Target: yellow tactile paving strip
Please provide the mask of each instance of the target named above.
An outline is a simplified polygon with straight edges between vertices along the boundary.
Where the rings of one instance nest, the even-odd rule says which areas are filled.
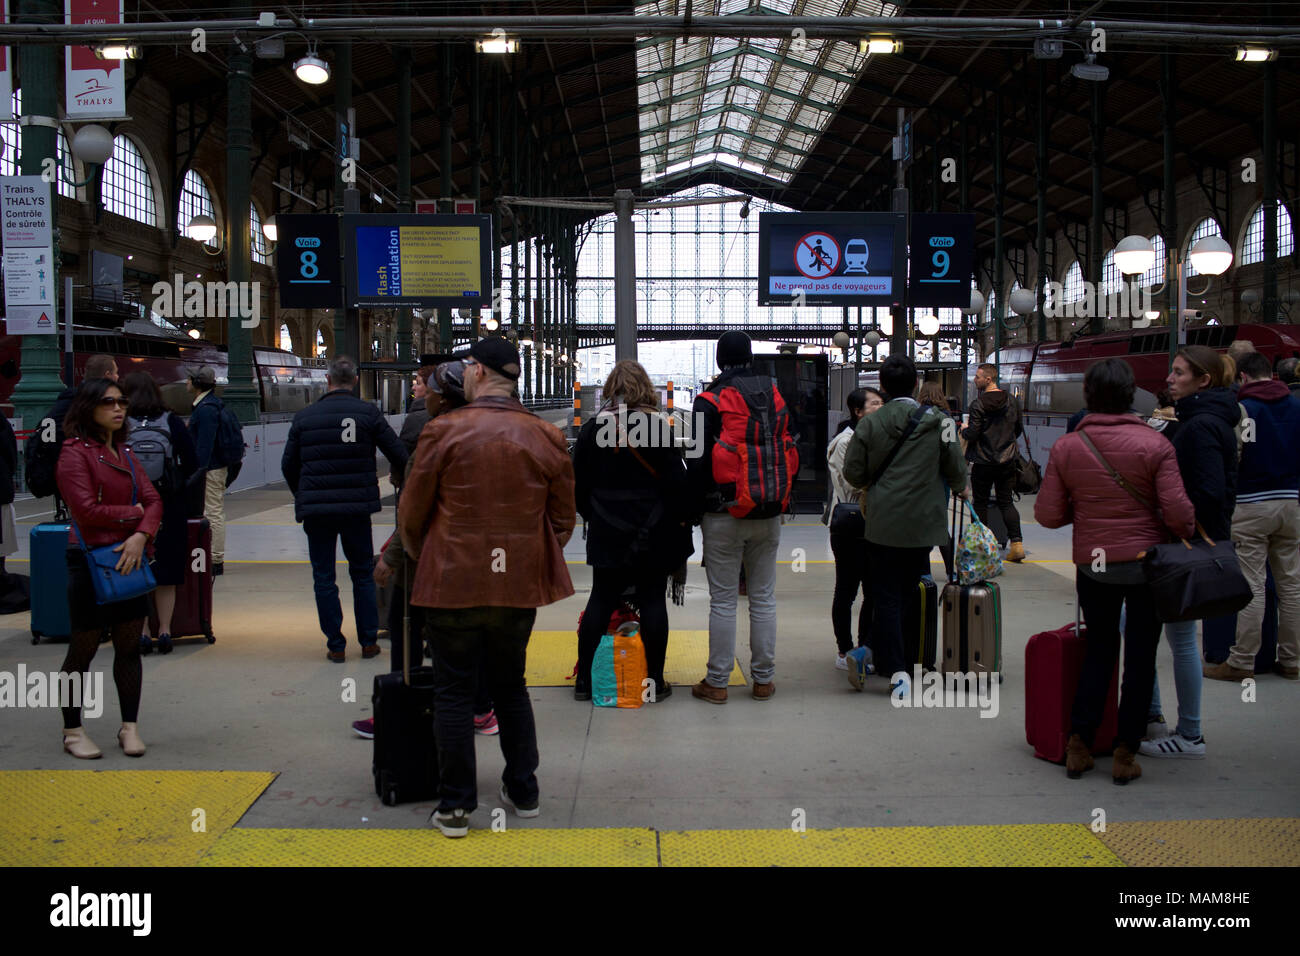
[[[553,630],[533,630],[527,650],[526,680],[530,687],[573,686],[573,681],[569,679],[577,658],[577,629],[567,631]],[[705,676],[708,657],[708,630],[670,630],[664,677],[670,683],[688,685],[697,683]],[[734,664],[729,682],[730,686],[743,686],[746,682],[738,664]]]
[[[418,830],[299,830],[246,828],[233,830],[222,837],[200,863],[205,866],[365,866],[380,862],[386,866],[562,866],[653,867],[657,865],[656,833],[649,829],[490,830],[473,828],[464,839],[449,840],[431,828]]]
[[[748,830],[669,832],[661,835],[661,855],[663,866],[1124,866],[1124,862],[1095,839],[1087,827],[1075,824],[914,827],[794,831]]]
[[[231,828],[278,774],[265,772],[175,771],[3,771],[0,777],[0,866],[192,866]]]
[[[509,816],[501,833],[477,820],[465,840],[447,840],[431,829],[380,830],[235,828],[235,824],[277,774],[206,771],[0,771],[0,866],[364,866],[379,860],[394,866],[1020,866],[1294,866],[1300,863],[1300,819],[1239,819],[1111,823],[1102,835],[1083,824],[1046,824],[808,830],[659,831],[643,828],[585,829],[519,828]],[[195,831],[195,809],[205,810],[204,829]]]
[[[1300,819],[1269,819],[1265,818],[1111,823],[1098,837],[1107,847],[1131,866],[1300,866]]]

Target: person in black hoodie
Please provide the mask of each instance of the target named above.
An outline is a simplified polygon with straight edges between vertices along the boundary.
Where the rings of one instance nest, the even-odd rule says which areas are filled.
[[[1237,442],[1234,430],[1242,413],[1230,389],[1232,372],[1221,354],[1206,346],[1190,345],[1177,351],[1167,382],[1177,421],[1168,423],[1162,433],[1172,440],[1184,486],[1195,510],[1196,520],[1211,541],[1230,540],[1237,481]],[[1165,635],[1173,654],[1179,718],[1174,734],[1160,736],[1164,724],[1157,676],[1149,712],[1148,739],[1140,748],[1145,756],[1196,759],[1205,757],[1205,744],[1200,725],[1202,674],[1197,621],[1165,623]]]
[[[580,430],[574,450],[575,503],[587,526],[587,563],[592,566],[592,590],[579,626],[579,659],[574,699],[591,699],[591,668],[598,644],[626,589],[633,586],[640,617],[640,635],[645,649],[648,676],[655,682],[655,701],[672,693],[663,673],[669,631],[666,595],[670,577],[694,551],[688,502],[686,469],[680,452],[668,441],[667,419],[658,411],[658,396],[644,368],[633,360],[618,361],[603,386],[603,406]]]
[[[985,363],[978,366],[974,383],[980,393],[970,405],[969,426],[961,433],[968,443],[968,456],[971,463],[971,484],[975,510],[982,523],[988,524],[988,503],[990,491],[995,489],[997,505],[1007,527],[1009,546],[1007,560],[1020,563],[1025,556],[1022,540],[1020,517],[1013,501],[1016,472],[1016,443],[1023,430],[1021,411],[1015,398],[998,387],[996,365]]]

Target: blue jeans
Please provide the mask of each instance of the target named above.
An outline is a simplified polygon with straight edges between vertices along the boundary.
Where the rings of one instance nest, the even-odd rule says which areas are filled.
[[[331,652],[344,652],[347,643],[342,631],[343,617],[335,573],[336,541],[340,541],[348,566],[353,589],[354,613],[359,643],[364,647],[377,643],[378,619],[376,588],[373,578],[374,546],[372,538],[370,515],[333,518],[325,517],[306,517],[302,522],[307,535],[319,623]]]
[[[1178,708],[1178,720],[1176,732],[1189,740],[1195,740],[1201,736],[1200,711],[1202,687],[1202,662],[1198,637],[1198,626],[1200,622],[1195,621],[1173,622],[1164,624],[1164,632],[1173,656],[1175,684]],[[1154,683],[1149,711],[1151,716],[1162,714],[1158,674]]]

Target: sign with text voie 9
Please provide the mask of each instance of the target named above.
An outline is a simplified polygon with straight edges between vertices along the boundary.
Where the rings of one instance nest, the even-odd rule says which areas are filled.
[[[491,216],[484,215],[407,214],[403,215],[349,215],[344,217],[345,252],[350,306],[367,306],[486,308],[492,307],[491,271],[492,253]]]
[[[912,213],[911,220],[909,286],[908,305],[912,307],[965,308],[969,305],[974,259],[974,216],[970,214],[934,214]]]
[[[759,306],[889,306],[902,302],[906,252],[905,217],[902,213],[827,212],[823,213],[761,213],[759,219]]]
[[[276,215],[276,266],[280,308],[341,308],[344,300],[339,239],[339,217],[332,214],[310,215]]]

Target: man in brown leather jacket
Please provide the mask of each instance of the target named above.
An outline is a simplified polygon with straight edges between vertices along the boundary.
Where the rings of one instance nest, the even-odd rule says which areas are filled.
[[[398,524],[406,552],[418,561],[412,588],[412,603],[426,608],[425,627],[434,651],[436,722],[442,798],[430,821],[447,836],[464,836],[477,801],[473,706],[479,655],[483,655],[500,729],[499,738],[506,763],[500,799],[522,817],[538,816],[537,751],[535,724],[525,681],[526,648],[538,608],[574,594],[562,551],[575,526],[574,472],[561,431],[527,411],[511,394],[521,369],[517,350],[502,338],[477,341],[465,362],[465,391],[470,404],[435,418],[422,431],[399,505]]]

